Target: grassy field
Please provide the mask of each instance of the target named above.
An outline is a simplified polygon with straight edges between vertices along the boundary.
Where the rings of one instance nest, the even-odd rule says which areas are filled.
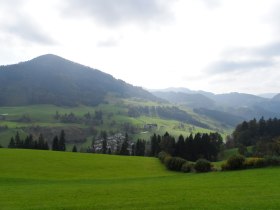
[[[6,210],[49,209],[53,210],[90,209],[187,209],[280,209],[280,184],[279,180],[280,168],[270,168],[229,172],[215,172],[203,174],[186,174],[167,171],[156,158],[131,157],[60,152],[4,149],[0,149],[0,209]]]

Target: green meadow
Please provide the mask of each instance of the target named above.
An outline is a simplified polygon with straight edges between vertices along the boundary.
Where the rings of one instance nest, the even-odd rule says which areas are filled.
[[[9,149],[0,149],[0,209],[7,210],[47,209],[51,210],[100,209],[197,209],[280,209],[280,184],[279,180],[280,174],[280,168],[271,168],[226,172],[215,172],[199,174],[194,173],[186,174],[167,171],[157,158],[119,156],[62,152]]]
[[[205,122],[212,129],[207,129],[170,119],[165,119],[154,116],[148,116],[142,115],[138,117],[129,117],[127,114],[128,111],[127,106],[170,106],[170,104],[165,104],[133,99],[127,99],[123,100],[119,100],[93,107],[84,106],[70,107],[66,107],[50,105],[35,105],[11,107],[0,107],[0,115],[4,114],[6,119],[0,119],[0,126],[5,126],[9,129],[4,130],[0,130],[0,144],[6,148],[12,136],[14,136],[17,131],[19,131],[22,138],[26,138],[28,128],[36,126],[52,128],[64,129],[69,127],[74,128],[86,129],[92,127],[92,125],[87,125],[83,123],[63,123],[55,119],[54,117],[57,111],[61,115],[73,113],[78,117],[82,117],[87,113],[93,114],[97,111],[103,111],[103,123],[100,125],[93,125],[94,129],[97,131],[105,130],[109,132],[111,131],[117,133],[123,130],[123,124],[128,123],[138,129],[137,133],[129,136],[135,140],[139,138],[148,140],[155,133],[162,135],[166,132],[168,132],[177,138],[181,134],[186,137],[191,133],[203,132],[213,132],[222,130],[214,122],[197,115],[190,110],[185,110],[195,118],[202,122]],[[86,142],[78,143],[78,147],[88,148],[93,134],[88,134]],[[150,123],[154,123],[158,125],[157,129],[147,130],[143,129],[145,125]],[[23,116],[27,116],[30,120],[29,122],[19,121]],[[224,136],[231,132],[225,128],[221,134]],[[182,108],[183,110],[187,108]]]

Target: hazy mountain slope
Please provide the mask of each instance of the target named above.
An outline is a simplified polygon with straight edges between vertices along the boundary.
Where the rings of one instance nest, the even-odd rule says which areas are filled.
[[[80,104],[89,105],[96,105],[103,101],[105,96],[109,93],[113,93],[120,97],[137,97],[152,100],[158,100],[155,96],[139,87],[135,87],[120,80],[115,79],[110,75],[102,72],[73,62],[51,54],[41,56],[29,61],[17,64],[0,67],[0,106],[13,106],[18,105],[41,104],[69,105],[71,106]]]
[[[275,95],[276,97],[277,93],[265,93],[261,94],[257,95],[257,96],[269,99],[272,99]]]
[[[278,94],[276,95],[271,99],[274,101],[280,101],[280,94]]]
[[[157,91],[152,91],[152,93],[158,97],[165,99],[172,103],[183,105],[194,109],[197,114],[203,115],[220,122],[230,126],[234,126],[239,123],[243,120],[249,120],[254,118],[258,119],[262,117],[268,118],[279,117],[280,113],[279,106],[280,108],[280,94],[275,96],[273,99],[270,99],[250,94],[240,93],[235,93],[215,94],[203,91],[193,91],[189,89],[185,88],[170,88]],[[200,92],[202,94],[197,94]]]
[[[166,100],[172,103],[180,104],[182,105],[186,105],[192,108],[207,107],[213,107],[215,106],[215,102],[211,99],[201,94],[191,94],[180,92],[153,92],[154,95],[158,97]]]
[[[171,92],[180,93],[195,94],[199,94],[203,95],[207,97],[211,97],[215,95],[214,93],[209,92],[201,90],[192,90],[187,88],[181,87],[168,87],[170,88],[162,89],[157,89],[151,90],[149,91],[153,93],[156,92]]]
[[[204,108],[197,108],[199,109],[194,109],[194,112],[198,113],[196,114],[204,115],[208,117],[224,124],[232,126],[236,126],[239,123],[245,120],[245,118],[240,117],[242,116],[238,116],[225,112],[216,110],[212,110]]]
[[[254,104],[262,102],[269,100],[264,98],[249,94],[239,93],[229,93],[225,94],[218,94],[213,96],[212,99],[217,103],[223,105],[234,107],[239,107],[256,105]]]

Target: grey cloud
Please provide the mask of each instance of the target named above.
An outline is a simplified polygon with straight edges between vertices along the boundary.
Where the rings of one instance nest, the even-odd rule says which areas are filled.
[[[210,73],[224,73],[241,72],[245,71],[247,72],[251,70],[254,70],[262,68],[266,68],[270,67],[274,65],[274,62],[270,60],[266,61],[238,61],[240,62],[234,61],[219,61],[215,63],[214,63],[207,68]]]
[[[38,26],[30,20],[19,15],[17,19],[17,21],[12,24],[7,25],[2,28],[4,30],[10,34],[14,36],[16,36],[26,41],[38,43],[43,44],[54,44],[54,41],[49,37],[47,33],[45,33],[41,30],[39,26]]]
[[[240,48],[230,49],[224,52],[223,55],[227,56],[225,57],[238,56],[244,56],[248,55],[254,57],[259,56],[257,57],[269,58],[275,56],[279,56],[280,54],[280,42],[274,42],[276,43],[267,44],[267,45],[254,48]]]
[[[252,52],[254,53],[261,56],[265,56],[269,57],[274,56],[279,56],[280,54],[280,42],[276,42],[278,43],[275,43],[265,46],[258,48],[254,51]]]
[[[274,58],[280,56],[280,41],[275,43],[269,44],[264,46],[253,48],[247,49],[249,48],[242,48],[230,49],[223,53],[222,59],[208,66],[206,70],[210,73],[222,73],[239,72],[256,70],[264,68],[269,68],[273,67],[277,65],[277,63]],[[248,58],[245,61],[244,58]]]
[[[45,33],[42,29],[41,25],[36,24],[24,11],[22,8],[24,5],[24,1],[22,0],[11,0],[7,1],[3,0],[0,0],[0,7],[2,11],[1,12],[3,16],[7,15],[7,17],[11,16],[12,17],[10,21],[4,22],[4,20],[0,26],[1,32],[7,36],[10,36],[17,37],[25,41],[31,42],[32,43],[49,44],[53,44],[54,42],[47,33]]]
[[[65,2],[66,10],[65,10],[68,15],[88,15],[94,18],[97,22],[111,26],[118,25],[125,23],[132,22],[136,22],[149,23],[155,21],[160,21],[165,20],[171,17],[171,14],[168,8],[172,2],[176,0],[116,0],[82,0],[84,1],[76,0],[69,0]]]

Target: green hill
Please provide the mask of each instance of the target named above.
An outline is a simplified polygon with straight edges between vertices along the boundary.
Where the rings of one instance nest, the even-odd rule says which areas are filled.
[[[89,67],[78,64],[55,55],[48,54],[46,55],[40,56],[29,61],[7,66],[0,66],[0,106],[14,106],[38,104],[51,104],[68,106],[87,105],[96,105],[102,103],[108,94],[113,94],[118,97],[124,98],[129,97],[137,97],[152,100],[158,100],[155,96],[141,88],[133,86],[115,78],[110,75]]]
[[[156,158],[114,156],[44,151],[21,150],[11,149],[0,149],[0,209],[11,210],[49,209],[53,210],[100,209],[169,209],[235,209],[261,209],[279,209],[280,203],[279,182],[280,168],[273,168],[228,172],[215,172],[204,174],[188,174],[168,172]]]

